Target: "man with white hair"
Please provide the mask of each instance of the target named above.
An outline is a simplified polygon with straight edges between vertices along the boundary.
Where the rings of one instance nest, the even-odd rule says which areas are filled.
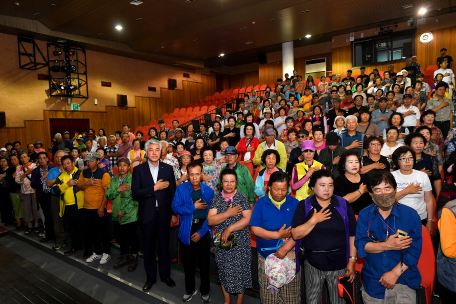
[[[175,170],[179,168],[179,163],[177,159],[173,156],[167,153],[167,149],[169,144],[167,141],[162,140],[160,141],[161,149],[161,156],[160,158],[161,162],[162,162],[169,165],[173,167],[173,170]]]
[[[73,142],[70,140],[64,140],[61,134],[62,133],[56,133],[54,137],[54,141],[52,147],[52,153],[54,156],[56,152],[62,150],[69,149],[71,152],[71,150],[73,147]]]
[[[348,150],[352,149],[358,152],[361,157],[363,154],[363,145],[365,137],[365,134],[356,131],[358,125],[358,121],[357,117],[353,115],[350,115],[345,118],[345,126],[347,131],[340,136],[341,140],[340,145]]]
[[[176,190],[176,182],[172,166],[171,166],[160,161],[162,146],[159,140],[153,139],[149,139],[145,144],[145,149],[147,161],[135,167],[132,180],[131,189],[133,198],[138,201],[138,221],[144,242],[144,265],[147,275],[147,280],[143,288],[144,293],[149,291],[152,285],[156,283],[157,271],[157,267],[156,252],[158,256],[158,268],[161,281],[165,282],[167,286],[172,287],[177,286],[170,276],[171,272],[169,248],[169,237],[170,225],[177,223],[177,218],[171,208],[171,206]]]

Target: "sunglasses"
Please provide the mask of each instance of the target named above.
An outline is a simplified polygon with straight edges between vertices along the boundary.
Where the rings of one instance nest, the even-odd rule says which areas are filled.
[[[303,135],[299,135],[298,138],[305,138],[307,136]]]
[[[301,152],[307,153],[314,152],[314,150],[308,149],[304,150]]]

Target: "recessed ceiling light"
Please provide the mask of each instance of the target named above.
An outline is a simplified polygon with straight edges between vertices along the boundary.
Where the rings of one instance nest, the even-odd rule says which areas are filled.
[[[301,11],[302,14],[306,13],[304,12],[306,11]]]
[[[123,29],[124,28],[120,25],[118,25],[114,28],[119,31]]]
[[[253,21],[252,24],[255,24],[255,21]]]
[[[246,44],[252,44],[254,42],[248,41],[246,42],[244,43]]]
[[[308,11],[310,10],[306,10],[306,13],[310,12]]]
[[[422,15],[426,13],[427,11],[427,9],[425,8],[421,8],[418,13]]]
[[[57,5],[55,4],[51,4],[51,6],[55,7]]]
[[[130,4],[138,6],[139,5],[143,3],[143,2],[138,0],[134,0],[130,2]]]
[[[305,35],[305,38],[310,38],[311,36],[312,35],[309,34]]]
[[[18,2],[16,2],[15,5],[17,5],[17,6],[21,4]]]
[[[135,20],[137,21],[142,21],[143,19],[142,18],[138,18],[138,19]]]
[[[222,53],[218,56],[220,57],[224,57],[225,55],[226,54]]]
[[[162,50],[164,47],[165,46],[161,46]]]
[[[103,36],[105,34],[103,33],[99,33],[98,36]]]

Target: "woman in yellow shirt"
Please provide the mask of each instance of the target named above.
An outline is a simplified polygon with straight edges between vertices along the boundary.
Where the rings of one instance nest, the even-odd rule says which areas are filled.
[[[130,165],[132,169],[133,168],[142,163],[145,162],[145,151],[140,149],[140,145],[141,141],[140,139],[134,139],[133,142],[133,149],[129,151],[128,157],[130,161]]]

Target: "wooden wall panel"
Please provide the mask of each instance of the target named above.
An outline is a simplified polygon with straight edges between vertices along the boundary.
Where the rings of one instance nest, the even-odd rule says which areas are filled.
[[[19,140],[23,145],[34,142],[37,140],[43,141],[44,147],[49,147],[52,139],[50,132],[50,118],[73,119],[89,119],[90,123],[90,127],[97,130],[103,127],[109,136],[116,131],[120,131],[123,124],[130,124],[132,133],[137,126],[147,126],[152,119],[159,120],[164,113],[171,113],[177,107],[179,108],[214,94],[216,89],[215,74],[210,75],[202,75],[203,83],[186,81],[183,81],[183,89],[170,90],[166,88],[160,88],[160,94],[161,98],[145,97],[135,96],[135,107],[128,107],[106,106],[104,111],[77,111],[55,110],[44,110],[44,120],[29,120],[25,121],[25,127],[16,127],[0,128],[0,146],[4,146],[8,142]]]
[[[260,84],[267,84],[276,83],[278,78],[283,78],[282,71],[282,63],[281,61],[279,62],[275,62],[264,64],[260,64],[259,67],[259,80]]]
[[[352,46],[345,46],[338,48],[334,48],[332,52],[332,74],[340,74],[345,76],[347,70],[351,69],[354,75],[360,74],[359,68],[352,68]],[[366,75],[373,71],[372,70],[376,68],[380,71],[387,71],[389,64],[378,64],[376,65],[372,65],[370,66],[366,65]],[[406,60],[394,63],[395,68],[396,72],[405,67],[405,61]]]
[[[453,59],[455,55],[456,43],[456,39],[454,38],[456,34],[456,27],[447,28],[438,30],[433,30],[432,32],[434,39],[428,44],[423,44],[418,40],[422,32],[417,32],[416,41],[417,60],[425,71],[428,65],[436,65],[437,58],[440,57],[440,49],[444,47],[448,50],[447,54],[453,56]]]
[[[251,72],[233,75],[230,76],[230,84],[231,88],[234,88],[246,86],[246,87],[251,85],[254,86],[260,83],[259,80],[259,75],[258,71],[254,71],[256,72]]]

